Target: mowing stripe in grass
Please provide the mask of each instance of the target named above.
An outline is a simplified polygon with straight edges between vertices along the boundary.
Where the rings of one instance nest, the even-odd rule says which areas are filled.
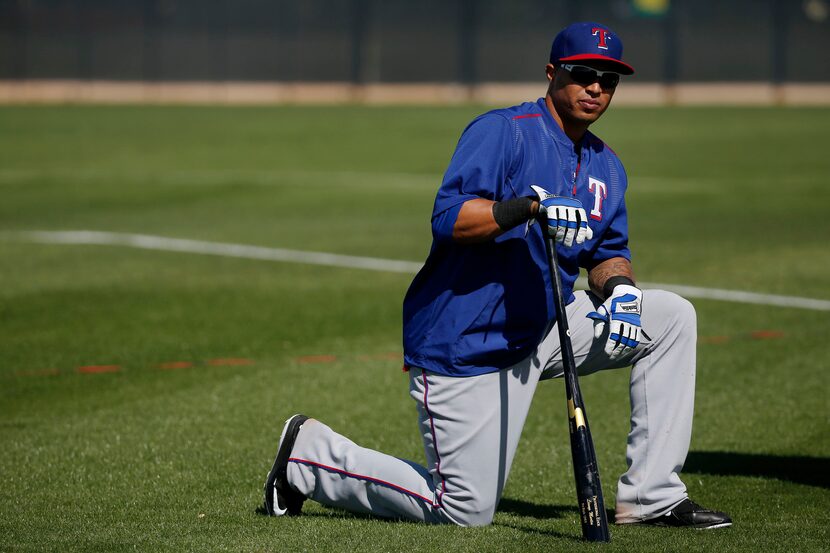
[[[9,240],[54,244],[72,244],[121,246],[152,250],[191,253],[250,259],[290,262],[411,274],[415,273],[422,267],[422,263],[408,261],[284,249],[240,244],[212,242],[147,235],[94,231],[25,231],[2,233],[2,237]],[[710,299],[734,302],[825,311],[830,311],[830,300],[756,293],[744,291],[709,288],[673,284],[640,282],[642,288],[657,288],[672,291],[688,298]],[[577,281],[578,286],[587,287],[587,280],[582,278]]]

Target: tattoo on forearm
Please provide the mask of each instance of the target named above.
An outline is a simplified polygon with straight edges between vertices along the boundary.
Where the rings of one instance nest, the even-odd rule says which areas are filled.
[[[600,297],[604,297],[603,291],[603,287],[608,279],[615,276],[624,276],[634,280],[633,272],[629,261],[623,258],[613,258],[599,264],[590,271],[588,277],[589,285],[592,292]]]

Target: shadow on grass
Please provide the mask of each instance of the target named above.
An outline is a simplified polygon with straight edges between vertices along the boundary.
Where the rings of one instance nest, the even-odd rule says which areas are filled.
[[[581,535],[582,534],[566,534],[552,530],[545,529],[507,522],[497,522],[493,524],[500,527],[509,528],[530,534],[533,534],[578,542],[583,541]]]
[[[503,498],[499,505],[498,512],[540,520],[570,517],[578,518],[578,509],[574,506],[548,505],[541,505],[519,500]],[[351,518],[361,520],[369,520],[382,523],[394,523],[417,524],[416,522],[382,518],[362,513],[355,513],[336,507],[321,505],[323,512],[304,513],[300,516],[307,517],[315,517],[323,519],[335,519]],[[498,521],[493,524],[529,533],[577,541],[581,541],[581,535],[574,535],[566,534],[552,530],[504,521]],[[268,515],[263,506],[259,506],[254,509],[254,514],[262,516]],[[613,511],[608,510],[609,520],[613,520]]]
[[[387,524],[423,524],[417,522],[404,519],[388,518],[381,517],[367,513],[354,512],[339,507],[321,504],[318,503],[314,505],[320,509],[312,512],[305,510],[299,516],[305,518],[309,517],[323,519],[351,519],[371,521]],[[253,510],[255,515],[268,516],[264,506],[259,506]]]
[[[498,506],[497,512],[526,518],[541,520],[568,518],[573,517],[576,521],[579,516],[577,506],[544,504],[539,504],[517,499],[502,498]],[[510,528],[528,533],[541,535],[576,541],[581,541],[581,535],[566,534],[552,530],[539,528],[528,525],[519,524],[512,522],[496,520],[495,525]]]
[[[566,516],[577,516],[578,510],[576,506],[541,504],[533,503],[518,499],[502,498],[498,507],[498,511],[524,517],[540,519],[554,519],[562,518]]]
[[[318,504],[322,511],[312,512],[304,512],[298,516],[305,517],[309,517],[325,519],[344,519],[348,518],[353,519],[377,521],[383,523],[390,523],[409,522],[401,519],[389,519],[376,516],[369,514],[352,512],[341,508],[326,505]],[[264,506],[259,506],[254,509],[254,514],[262,516],[268,516]]]
[[[830,488],[830,459],[817,457],[795,456],[778,456],[774,455],[707,451],[694,451],[689,453],[683,471],[687,474],[692,473],[728,476],[753,476],[778,479],[823,488]]]

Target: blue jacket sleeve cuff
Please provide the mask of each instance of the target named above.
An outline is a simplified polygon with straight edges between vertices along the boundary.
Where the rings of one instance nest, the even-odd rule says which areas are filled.
[[[467,200],[473,198],[463,198],[459,197],[460,202],[436,215],[432,220],[432,231],[433,237],[436,242],[451,242],[453,237],[453,229],[462,206]]]

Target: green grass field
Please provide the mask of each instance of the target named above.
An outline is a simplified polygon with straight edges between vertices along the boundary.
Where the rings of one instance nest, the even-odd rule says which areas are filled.
[[[430,245],[429,216],[435,191],[461,129],[482,107],[445,108],[295,107],[267,108],[155,107],[0,107],[0,550],[467,551],[825,551],[830,521],[830,352],[830,312],[695,299],[701,336],[694,436],[684,478],[695,501],[727,511],[736,519],[732,529],[705,532],[613,526],[611,546],[592,546],[579,540],[562,382],[540,386],[495,523],[484,529],[436,527],[363,518],[307,502],[302,518],[272,519],[254,514],[284,418],[298,411],[313,415],[367,447],[424,462],[406,379],[400,368],[400,307],[412,275],[105,246],[32,243],[16,231],[94,229],[422,262]],[[830,300],[830,137],[828,109],[612,109],[595,129],[624,160],[630,176],[629,207],[635,268],[640,280]],[[616,478],[623,470],[628,417],[627,370],[582,379],[609,507],[613,507]]]

